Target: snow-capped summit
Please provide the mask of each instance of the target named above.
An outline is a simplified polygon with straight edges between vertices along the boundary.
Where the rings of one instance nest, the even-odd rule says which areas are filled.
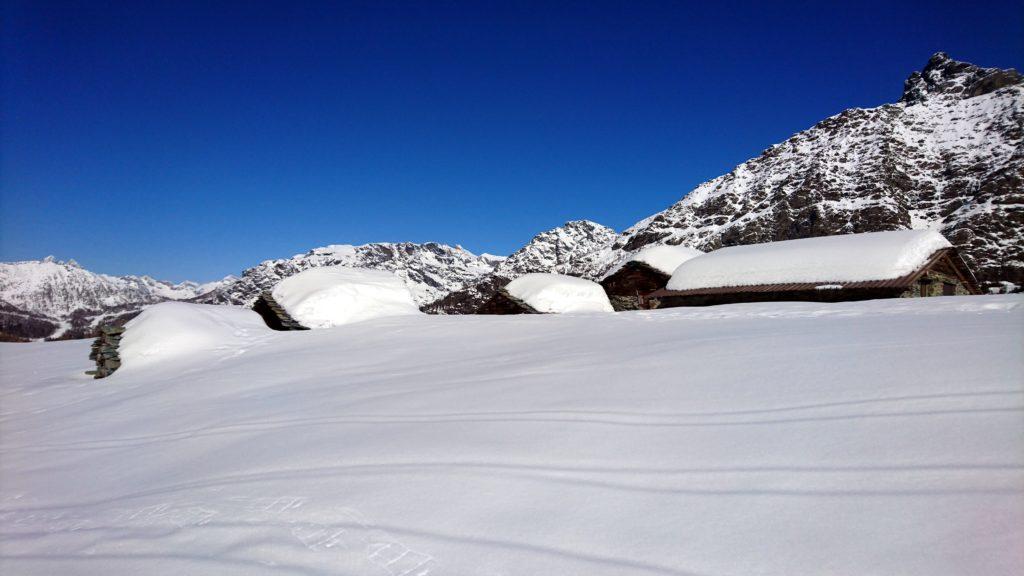
[[[922,71],[912,73],[905,82],[903,95],[900,101],[907,104],[916,104],[923,103],[933,97],[960,99],[970,98],[990,93],[1001,88],[1022,83],[1022,76],[1014,69],[985,68],[951,59],[945,52],[937,52],[930,59]]]

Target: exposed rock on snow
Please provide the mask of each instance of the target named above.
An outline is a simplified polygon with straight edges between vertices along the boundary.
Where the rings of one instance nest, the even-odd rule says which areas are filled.
[[[612,312],[614,311],[604,290],[599,284],[588,280],[560,274],[542,273],[529,273],[509,282],[505,287],[505,291],[514,298],[526,304],[538,312],[545,313]]]
[[[924,230],[894,231],[811,238],[723,248],[687,261],[676,269],[666,288],[672,290],[685,290],[732,286],[748,286],[779,283],[848,282],[895,279],[920,269],[938,251],[952,246],[939,232]]]
[[[383,271],[332,266],[308,269],[282,281],[272,290],[273,298],[300,324],[309,328],[328,328],[380,317],[414,314],[420,314],[419,310],[404,282],[392,273]]]

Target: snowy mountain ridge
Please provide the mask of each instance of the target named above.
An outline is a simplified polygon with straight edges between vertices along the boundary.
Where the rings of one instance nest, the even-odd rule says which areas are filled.
[[[587,259],[595,254],[605,254],[618,236],[615,230],[589,220],[577,220],[537,234],[524,246],[496,265],[493,271],[476,283],[459,290],[453,290],[440,299],[429,303],[423,307],[424,311],[435,313],[471,313],[498,290],[514,279],[529,273],[551,272],[584,277],[592,276],[591,271],[593,267]]]
[[[926,227],[942,232],[959,248],[982,282],[1013,281],[1019,284],[1024,275],[1024,86],[1017,71],[980,67],[951,59],[944,53],[936,53],[921,72],[910,74],[900,102],[875,108],[846,110],[773,146],[724,175],[700,185],[674,205],[633,225],[616,240],[612,251],[633,251],[652,243],[688,245],[706,251],[727,246],[827,235]]]
[[[19,261],[0,264],[0,332],[21,335],[17,325],[38,324],[38,330],[30,330],[32,337],[56,335],[52,331],[60,329],[84,328],[93,324],[95,320],[140,309],[144,305],[170,300],[187,300],[218,288],[225,280],[203,284],[188,281],[175,284],[145,276],[114,276],[92,272],[83,268],[74,260],[60,261],[50,256],[40,260]],[[52,326],[48,332],[45,327],[46,322]]]
[[[203,303],[250,305],[263,291],[272,289],[281,280],[309,268],[340,265],[357,268],[365,268],[393,272],[403,280],[419,306],[436,300],[451,292],[473,284],[494,270],[504,259],[491,255],[477,255],[461,247],[430,242],[422,244],[404,242],[400,243],[373,243],[361,245],[330,245],[313,249],[286,259],[267,260],[244,271],[240,277],[224,284],[196,300]]]
[[[933,55],[923,70],[909,75],[899,102],[868,109],[850,108],[790,137],[728,173],[697,186],[674,205],[634,224],[612,240],[581,244],[575,253],[562,253],[563,264],[556,266],[549,260],[510,257],[508,263],[478,285],[450,295],[426,308],[434,312],[466,313],[509,279],[528,272],[560,272],[596,280],[646,246],[683,245],[707,252],[722,247],[820,236],[905,229],[934,229],[951,239],[986,288],[1005,282],[1024,283],[1024,79],[1013,69],[985,68],[954,60],[942,52]]]

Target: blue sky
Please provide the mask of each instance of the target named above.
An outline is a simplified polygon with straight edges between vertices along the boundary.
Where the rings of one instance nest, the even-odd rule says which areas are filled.
[[[142,273],[172,280],[219,278],[271,257],[286,257],[322,244],[402,241],[458,243],[475,252],[510,253],[538,232],[572,219],[591,219],[621,230],[780,140],[850,106],[870,107],[898,100],[904,78],[940,49],[978,65],[1021,68],[1024,57],[1024,11],[1020,2],[796,2],[330,2],[5,2],[0,110],[0,261],[54,256],[111,274]]]

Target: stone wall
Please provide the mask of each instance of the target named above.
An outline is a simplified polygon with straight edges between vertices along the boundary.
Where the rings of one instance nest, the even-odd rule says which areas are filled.
[[[954,295],[960,296],[971,294],[970,290],[958,277],[935,270],[929,270],[909,289],[903,292],[899,297],[919,297],[944,296],[944,284],[954,284]]]

